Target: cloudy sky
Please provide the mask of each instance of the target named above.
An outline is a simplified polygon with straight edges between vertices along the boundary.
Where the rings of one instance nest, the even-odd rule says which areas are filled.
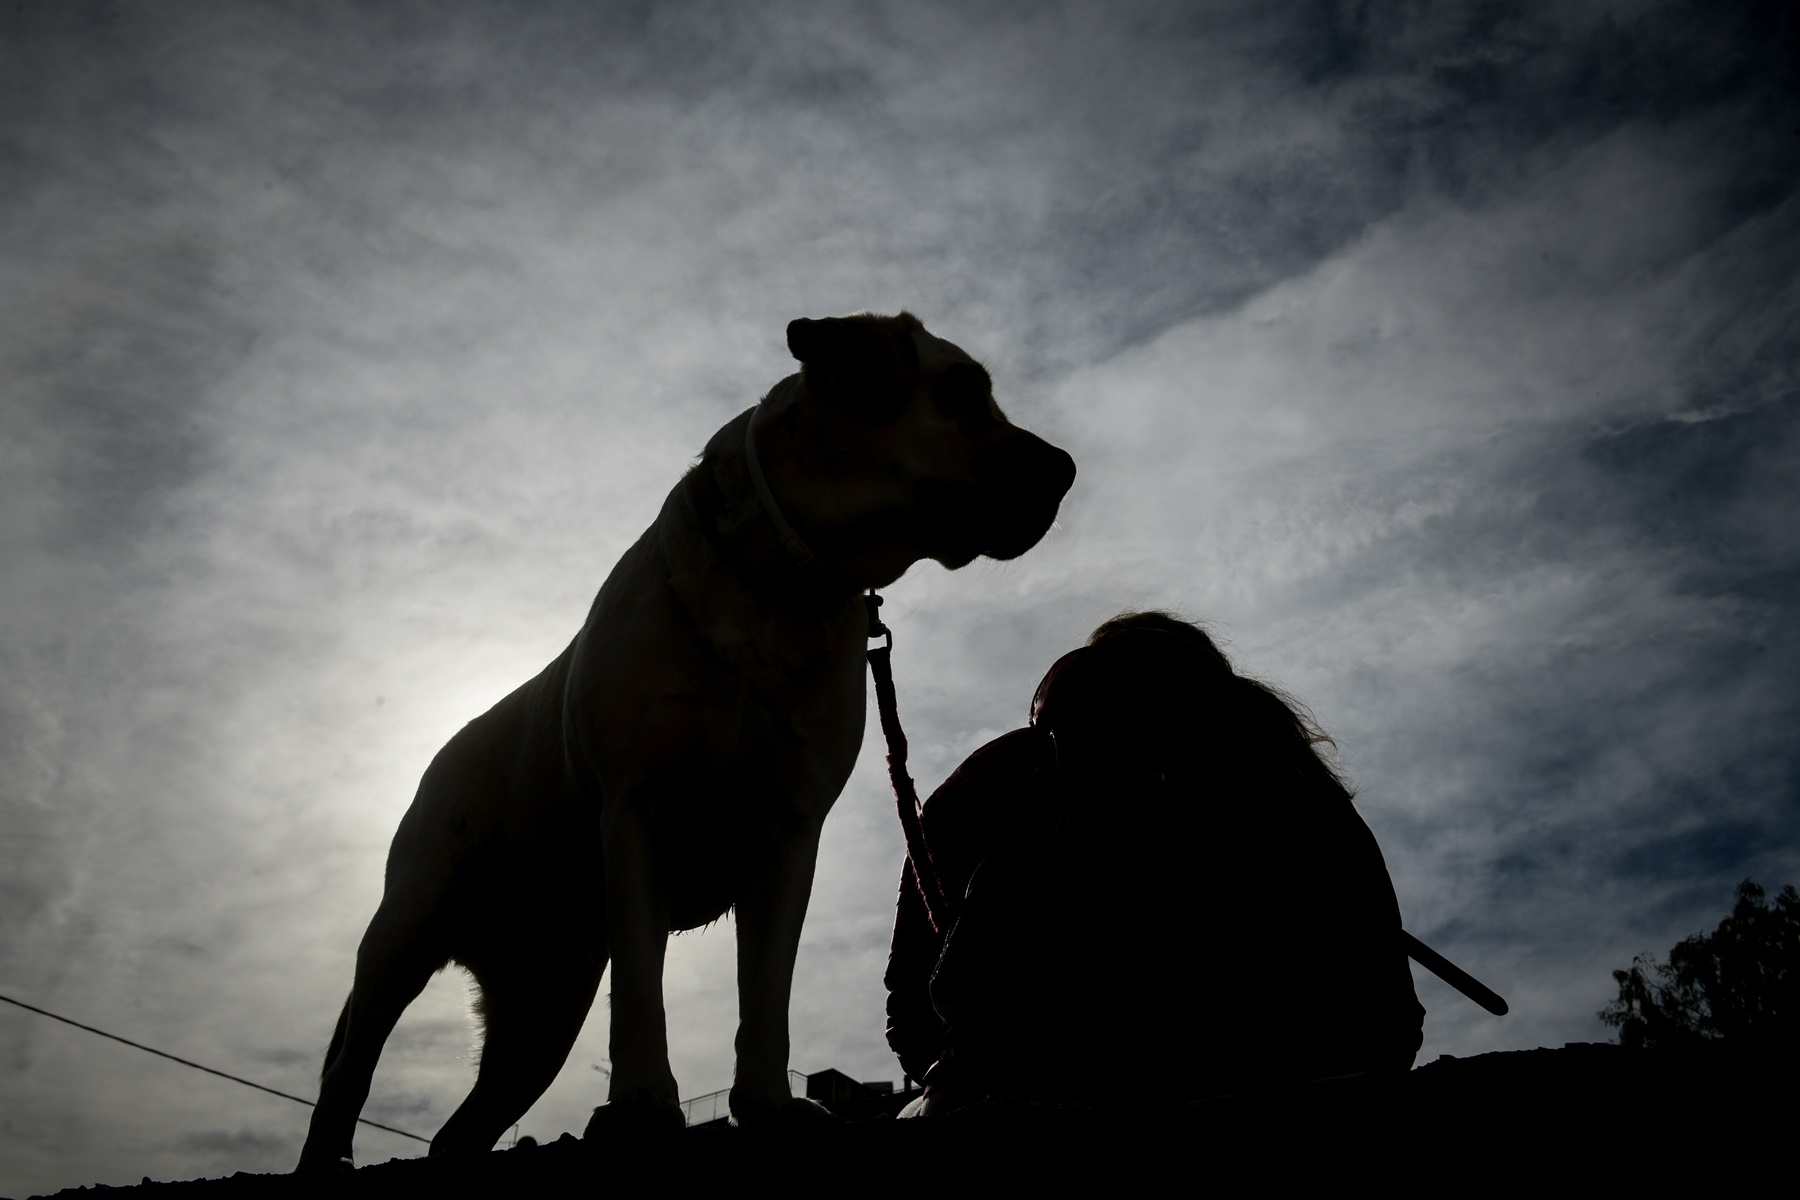
[[[888,591],[902,704],[922,788],[1022,716],[1042,669],[1122,607],[1159,605],[1208,622],[1241,667],[1303,696],[1329,731],[1390,864],[1408,926],[1512,1000],[1496,1020],[1418,971],[1430,1058],[1602,1038],[1610,970],[1718,921],[1739,878],[1799,882],[1800,503],[1800,101],[1792,4],[1267,4],[22,4],[0,15],[0,991],[281,1089],[310,1095],[392,833],[434,749],[567,644],[599,583],[712,432],[790,370],[782,333],[789,318],[907,308],[989,365],[1009,414],[1072,452],[1082,472],[1055,531],[1014,564],[918,568]],[[0,1193],[290,1167],[308,1111],[7,1007],[0,1010]],[[880,985],[901,842],[873,741],[828,826],[796,983],[794,1067],[897,1080],[883,1042]],[[464,981],[446,972],[392,1038],[365,1115],[430,1135],[471,1082]],[[730,923],[674,940],[667,977],[674,1067],[687,1097],[729,1084],[733,992]],[[598,1005],[562,1076],[522,1123],[539,1138],[578,1129],[605,1089],[606,1012]],[[363,1162],[421,1149],[364,1129]],[[1204,924],[1168,913],[1171,954]],[[1245,847],[1287,888],[1279,847]]]

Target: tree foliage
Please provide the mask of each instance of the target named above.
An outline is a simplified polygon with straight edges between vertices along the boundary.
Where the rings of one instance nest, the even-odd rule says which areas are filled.
[[[1712,934],[1695,934],[1673,947],[1665,964],[1649,954],[1634,957],[1631,969],[1612,972],[1620,991],[1617,999],[1598,1014],[1604,1023],[1617,1029],[1620,1043],[1628,1047],[1662,1047],[1725,1037],[1739,1043],[1795,1045],[1800,1012],[1800,896],[1792,885],[1785,886],[1770,905],[1761,886],[1746,878],[1739,886],[1733,911]]]

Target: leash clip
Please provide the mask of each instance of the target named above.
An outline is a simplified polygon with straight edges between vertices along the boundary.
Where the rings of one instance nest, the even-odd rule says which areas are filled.
[[[867,625],[867,637],[872,640],[879,637],[886,637],[886,648],[891,651],[892,645],[892,631],[880,618],[879,611],[884,599],[872,588],[864,596]]]

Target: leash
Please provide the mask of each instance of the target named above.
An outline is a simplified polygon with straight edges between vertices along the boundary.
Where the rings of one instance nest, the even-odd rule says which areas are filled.
[[[865,596],[869,639],[885,638],[885,645],[870,648],[867,653],[876,692],[878,713],[888,751],[887,762],[907,851],[907,865],[933,932],[941,936],[947,926],[948,906],[922,830],[921,805],[907,767],[908,745],[899,720],[891,666],[892,632],[879,618],[882,598],[871,588]]]

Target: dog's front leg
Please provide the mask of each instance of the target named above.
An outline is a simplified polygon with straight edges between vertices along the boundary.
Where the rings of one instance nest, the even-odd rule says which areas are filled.
[[[788,1015],[792,981],[800,936],[809,901],[820,836],[820,823],[796,818],[748,870],[736,909],[738,957],[739,1026],[735,1041],[736,1065],[729,1106],[738,1124],[761,1124],[826,1115],[823,1109],[809,1101],[792,1098],[787,1078],[790,1045]]]
[[[623,797],[604,822],[602,854],[605,872],[606,924],[611,966],[610,1048],[612,1071],[608,1105],[596,1110],[587,1132],[592,1136],[598,1128],[628,1126],[634,1132],[650,1129],[679,1131],[684,1125],[675,1079],[669,1065],[662,979],[671,910],[666,873],[656,859],[650,823],[641,805]]]

